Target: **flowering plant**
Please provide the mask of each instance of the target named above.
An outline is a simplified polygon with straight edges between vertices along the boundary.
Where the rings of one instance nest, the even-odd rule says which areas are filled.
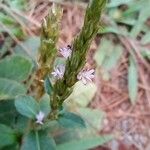
[[[57,40],[58,42],[60,22],[62,14],[62,10],[58,7],[52,7],[48,16],[44,19],[41,30],[41,43],[39,49],[39,54],[38,61],[32,60],[27,57],[19,55],[15,55],[3,59],[0,63],[0,101],[0,111],[2,115],[0,117],[0,149],[5,150],[5,149],[18,150],[18,149],[25,150],[65,150],[69,149],[80,150],[91,148],[103,144],[112,138],[109,136],[100,136],[84,138],[84,139],[78,134],[76,130],[88,128],[86,122],[78,113],[70,111],[64,103],[66,99],[70,96],[73,91],[73,87],[78,80],[81,80],[85,86],[94,79],[94,69],[85,70],[84,68],[86,61],[86,57],[87,51],[93,39],[97,34],[99,27],[99,21],[101,14],[107,0],[93,0],[88,6],[86,11],[84,25],[79,35],[75,39],[72,45],[65,48],[61,48],[59,52],[64,58],[64,63],[55,65],[57,54],[58,52],[56,46]],[[25,83],[26,87],[22,84]]]

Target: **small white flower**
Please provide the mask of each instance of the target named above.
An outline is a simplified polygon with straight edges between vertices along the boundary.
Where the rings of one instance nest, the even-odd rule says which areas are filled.
[[[85,85],[90,81],[91,82],[94,77],[94,74],[95,70],[94,69],[90,69],[92,70],[82,71],[77,75],[77,79],[82,81],[84,85],[85,83]]]
[[[36,123],[37,123],[42,125],[43,123],[43,122],[45,115],[41,110],[36,116],[36,120],[37,118]]]
[[[63,48],[59,49],[60,54],[65,58],[66,58],[66,59],[71,57],[72,51],[70,47],[66,47],[68,48]]]
[[[57,65],[57,67],[55,67],[53,72],[51,74],[58,79],[62,79],[64,75],[65,71],[65,66],[63,65]]]

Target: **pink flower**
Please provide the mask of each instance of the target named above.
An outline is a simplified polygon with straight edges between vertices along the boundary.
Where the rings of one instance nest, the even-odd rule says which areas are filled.
[[[42,125],[43,123],[43,122],[45,115],[41,110],[36,116],[36,120],[37,118],[36,123],[37,123]]]
[[[59,51],[61,55],[65,58],[66,58],[66,59],[71,57],[72,51],[70,47],[69,46],[66,48],[61,48]]]
[[[57,67],[55,67],[53,72],[51,73],[54,77],[58,79],[62,79],[64,75],[65,70],[65,66],[63,65],[57,65]]]
[[[82,81],[82,83],[86,85],[89,81],[90,83],[94,77],[94,74],[95,70],[93,69],[90,70],[82,71],[77,75],[77,79]]]

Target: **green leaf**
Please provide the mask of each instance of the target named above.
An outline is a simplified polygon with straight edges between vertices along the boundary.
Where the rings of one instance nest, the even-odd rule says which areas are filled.
[[[146,33],[144,37],[143,37],[141,42],[143,43],[141,44],[146,44],[150,43],[150,31],[147,33]]]
[[[14,123],[13,128],[18,132],[24,134],[24,132],[25,132],[27,127],[29,123],[29,119],[21,115],[17,112],[17,114],[14,119],[15,122]]]
[[[13,41],[10,37],[6,37],[3,44],[1,45],[0,52],[0,56],[2,59],[11,47],[12,47]]]
[[[146,3],[143,3],[143,8],[140,10],[138,19],[136,23],[131,31],[130,35],[131,33],[131,37],[137,37],[137,36],[140,32],[142,29],[144,24],[149,17],[150,17],[149,12],[150,2]]]
[[[38,49],[40,45],[40,38],[38,37],[31,37],[29,38],[25,41],[20,44],[24,46],[23,47],[19,45],[18,45],[14,48],[14,52],[17,54],[24,56],[27,56],[31,58],[35,61],[36,61],[38,54]],[[25,49],[22,48],[24,47]]]
[[[82,139],[78,140],[75,140],[67,143],[61,144],[57,146],[56,150],[67,150],[68,148],[72,150],[85,150],[89,149],[94,148],[96,147],[104,144],[112,139],[112,136],[98,136],[96,137],[89,137],[91,138],[87,137],[89,138],[86,137]]]
[[[15,81],[7,79],[1,78],[0,79],[0,100],[13,99],[17,96],[20,95],[22,95],[26,93],[26,90],[23,85]]]
[[[8,2],[6,3],[10,6],[8,7],[11,7],[11,9],[24,10],[25,10],[25,7],[27,9],[28,8],[27,5],[27,1],[25,0],[4,0]]]
[[[99,31],[99,33],[105,34],[106,33],[112,33],[124,36],[127,36],[128,33],[127,32],[124,28],[120,28],[122,29],[116,27],[110,26],[106,27],[105,27],[103,31]]]
[[[58,130],[53,133],[57,132],[56,136],[55,134],[54,137],[55,141],[57,145],[65,143],[76,139],[79,139],[80,137],[79,132],[80,134],[83,130],[83,128],[64,128],[61,130],[60,131],[60,127]]]
[[[30,60],[22,56],[12,55],[14,56],[9,56],[6,58],[0,61],[0,77],[6,78],[18,81],[23,81],[27,79],[31,73],[32,69],[32,64]]]
[[[7,146],[6,146],[0,150],[18,150],[19,148],[20,147],[16,144],[11,145]]]
[[[0,12],[0,22],[6,25],[11,25],[15,23],[15,22],[10,16],[6,15],[2,12]]]
[[[21,115],[17,112],[15,107],[14,104],[14,100],[11,100],[7,101],[1,101],[0,104],[0,123],[3,124],[8,125],[20,133],[24,133],[25,130],[27,126],[28,122],[28,118],[25,117]]]
[[[66,128],[72,128],[81,127],[85,127],[85,123],[83,119],[79,116],[73,113],[69,112],[64,112],[64,113],[60,115],[58,121],[60,125]]]
[[[40,101],[39,106],[40,104],[40,111],[42,111],[45,115],[46,117],[51,111],[50,103],[50,99],[49,95],[45,94]]]
[[[103,39],[102,44],[101,44],[99,49],[98,50],[95,55],[95,59],[97,63],[97,65],[102,67],[108,71],[112,69],[117,63],[121,56],[123,51],[122,52],[122,47],[119,45],[114,45],[113,42],[109,41],[108,41],[105,39]]]
[[[116,66],[119,59],[121,58],[122,54],[123,50],[122,52],[122,47],[120,45],[116,45],[113,50],[113,47],[112,50],[109,56],[108,54],[104,61],[102,65],[104,69],[108,71],[112,69]]]
[[[67,100],[68,104],[72,105],[73,103],[74,102],[80,106],[85,107],[91,102],[95,94],[97,89],[95,85],[96,84],[90,83],[85,86],[82,82],[78,81],[80,82],[78,82],[75,84],[73,92]]]
[[[113,7],[117,7],[124,4],[128,4],[132,2],[134,0],[112,0],[107,6],[108,8]]]
[[[141,46],[141,51],[142,49],[141,53],[144,58],[150,61],[150,52],[148,48],[142,47]]]
[[[0,123],[3,124],[8,125],[12,127],[14,125],[16,116],[17,114],[14,104],[14,101],[12,100],[8,100],[10,101],[0,101]]]
[[[0,148],[3,148],[5,146],[10,145],[16,142],[16,136],[13,130],[9,127],[5,125],[1,124],[0,125]]]
[[[112,42],[109,41],[105,39],[102,39],[100,46],[97,51],[94,57],[95,60],[98,66],[100,66],[104,63],[103,62],[108,54],[108,50],[110,50],[110,46],[112,50],[113,47]]]
[[[103,112],[99,110],[88,108],[80,108],[79,107],[78,112],[81,116],[86,122],[89,126],[93,128],[98,130],[98,132],[101,128],[102,130],[102,122],[105,116],[104,112]]]
[[[129,96],[132,104],[135,104],[137,99],[138,85],[138,74],[137,67],[136,63],[132,57],[130,56],[129,62],[130,60],[130,65],[128,69],[128,86]]]
[[[27,134],[24,138],[22,148],[21,146],[21,150],[56,150],[55,145],[55,143],[52,137],[51,137],[44,131],[31,131],[31,132]]]
[[[34,119],[36,115],[39,111],[39,106],[37,102],[33,97],[29,96],[20,96],[16,98],[15,101],[15,106],[18,112],[23,115],[29,118],[30,118]]]
[[[45,80],[44,85],[46,93],[50,95],[52,91],[52,85],[50,79],[47,77]]]

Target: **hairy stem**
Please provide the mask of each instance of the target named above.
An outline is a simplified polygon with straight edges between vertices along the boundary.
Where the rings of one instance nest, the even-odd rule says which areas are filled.
[[[93,0],[88,6],[86,11],[83,28],[82,29],[80,33],[75,39],[73,43],[73,50],[71,58],[68,59],[66,63],[66,68],[65,72],[64,77],[63,79],[57,81],[54,86],[53,100],[52,105],[53,109],[57,109],[60,107],[62,107],[62,104],[67,97],[71,94],[73,85],[76,83],[78,74],[84,66],[86,62],[86,58],[87,52],[90,46],[93,39],[96,35],[99,29],[100,25],[100,18],[103,10],[107,1],[108,0]]]
[[[49,14],[45,20],[44,21],[42,26],[41,37],[41,45],[39,49],[39,52],[38,69],[36,73],[36,81],[35,83],[36,87],[35,87],[36,89],[35,94],[36,92],[35,98],[38,100],[43,96],[44,92],[44,81],[48,74],[52,71],[54,62],[55,57],[56,59],[57,52],[56,43],[58,42],[60,26],[60,22],[62,15],[62,11],[58,6],[57,8],[53,7],[52,7]]]

